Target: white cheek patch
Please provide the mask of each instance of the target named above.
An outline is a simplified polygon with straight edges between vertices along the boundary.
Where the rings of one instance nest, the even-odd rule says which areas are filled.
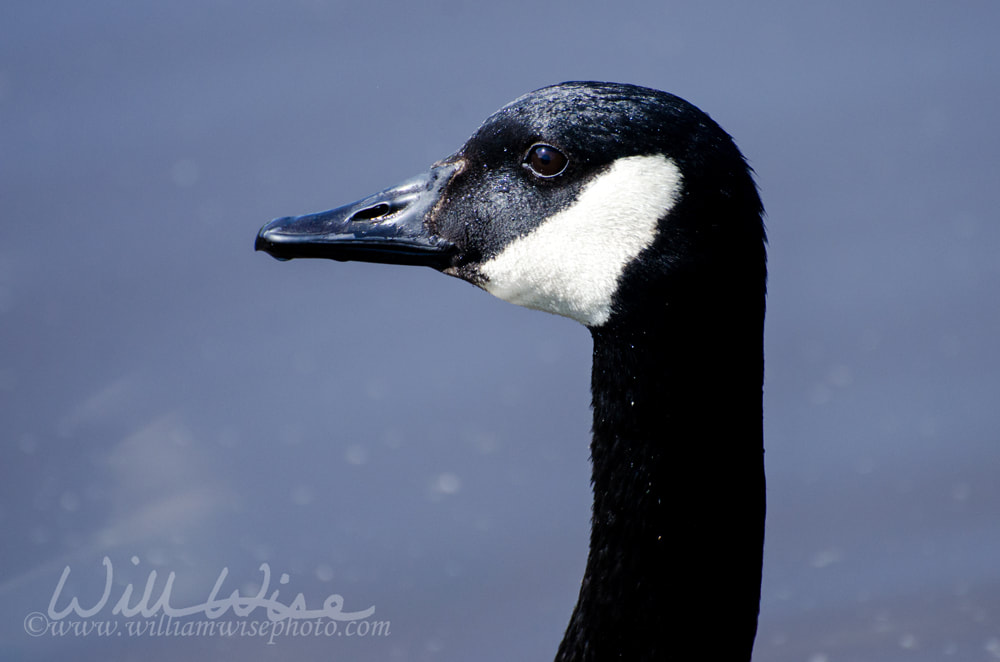
[[[491,294],[512,303],[565,316],[592,327],[601,326],[611,314],[611,301],[625,266],[654,241],[659,219],[667,214],[678,198],[682,184],[680,171],[673,161],[661,155],[622,158],[584,187],[576,201],[569,207],[548,218],[528,234],[513,241],[496,257],[480,265],[480,272],[489,280],[482,286]]]

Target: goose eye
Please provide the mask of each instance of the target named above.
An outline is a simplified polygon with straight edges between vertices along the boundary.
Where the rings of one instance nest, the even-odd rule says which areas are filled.
[[[554,177],[562,173],[568,165],[568,159],[563,153],[554,147],[544,144],[537,144],[529,148],[523,164],[539,177],[548,178]]]

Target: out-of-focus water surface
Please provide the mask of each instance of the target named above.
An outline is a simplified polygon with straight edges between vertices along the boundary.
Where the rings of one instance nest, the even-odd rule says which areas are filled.
[[[851,2],[825,8],[793,3],[344,3],[311,1],[130,3],[8,3],[0,12],[0,454],[0,657],[6,660],[336,659],[341,660],[546,660],[553,656],[579,589],[588,537],[589,333],[571,321],[513,307],[427,269],[311,261],[280,264],[251,250],[256,229],[272,217],[327,209],[394,184],[450,153],[496,108],[528,90],[567,79],[618,80],[671,90],[704,108],[735,136],[757,172],[768,212],[770,266],[765,417],[770,509],[757,661],[1000,660],[1000,508],[998,248],[1000,8],[991,3],[929,5]],[[111,611],[119,599],[153,608],[172,572],[171,606],[203,604],[226,568],[217,597],[261,592],[264,562],[272,573],[264,595],[289,605],[300,592],[308,609],[339,593],[344,613],[376,607],[369,622],[389,623],[387,631],[269,637],[182,632],[183,617],[157,631],[122,632],[145,619]],[[111,620],[119,632],[56,631],[74,620],[79,628]],[[215,620],[258,625],[268,620],[261,609]]]

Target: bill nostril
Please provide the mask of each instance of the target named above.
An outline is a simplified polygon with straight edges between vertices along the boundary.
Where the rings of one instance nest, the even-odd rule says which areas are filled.
[[[367,221],[376,219],[389,214],[391,210],[389,204],[385,203],[380,203],[355,212],[351,217],[351,221]]]

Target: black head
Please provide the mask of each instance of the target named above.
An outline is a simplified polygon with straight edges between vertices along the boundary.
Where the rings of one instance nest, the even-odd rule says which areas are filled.
[[[458,152],[435,165],[429,174],[346,207],[306,217],[280,219],[261,229],[256,246],[278,257],[311,257],[425,264],[464,279],[514,303],[572,317],[593,328],[632,314],[652,296],[676,296],[674,284],[705,278],[738,287],[745,281],[762,281],[764,256],[760,201],[746,163],[728,135],[704,113],[678,97],[651,89],[624,84],[575,82],[543,88],[520,98],[491,115]]]

